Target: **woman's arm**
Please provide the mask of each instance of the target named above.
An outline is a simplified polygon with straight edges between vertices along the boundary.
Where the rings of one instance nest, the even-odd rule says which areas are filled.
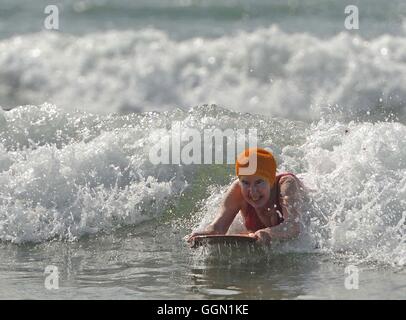
[[[274,227],[269,227],[264,229],[258,230],[255,234],[260,241],[264,242],[268,242],[272,239],[287,240],[295,238],[300,234],[300,215],[298,210],[298,206],[301,200],[302,190],[300,183],[297,179],[291,176],[287,176],[282,178],[281,177],[280,194],[280,201],[284,222]]]
[[[228,230],[231,224],[242,207],[243,199],[238,179],[232,183],[232,184],[221,203],[220,207],[215,218],[212,223],[209,224],[204,231],[200,231],[194,232],[188,237],[187,241],[190,241],[193,237],[197,235],[216,234],[225,234]]]

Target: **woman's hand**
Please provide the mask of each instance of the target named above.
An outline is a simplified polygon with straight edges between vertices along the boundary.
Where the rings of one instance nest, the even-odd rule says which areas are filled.
[[[185,236],[184,240],[185,239],[188,243],[191,243],[192,242],[194,237],[197,236],[202,235],[206,235],[219,234],[219,232],[211,228],[205,230],[192,232],[190,235]]]
[[[254,233],[250,233],[249,236],[255,237],[257,241],[258,242],[262,244],[270,244],[272,240],[270,232],[270,228],[267,228],[258,230]]]

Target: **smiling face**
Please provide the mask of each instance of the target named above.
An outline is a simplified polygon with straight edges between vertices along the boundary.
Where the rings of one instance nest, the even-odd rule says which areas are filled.
[[[270,193],[271,187],[268,181],[262,177],[255,175],[250,176],[239,176],[240,185],[242,194],[244,198],[249,204],[255,208],[265,207],[268,203],[270,197]]]

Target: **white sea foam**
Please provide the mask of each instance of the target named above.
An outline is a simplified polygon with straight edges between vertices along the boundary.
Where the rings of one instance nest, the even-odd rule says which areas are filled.
[[[321,121],[311,128],[306,142],[299,148],[286,147],[283,151],[284,166],[303,169],[302,177],[307,185],[313,190],[312,195],[318,205],[317,209],[313,214],[320,219],[312,231],[321,237],[321,246],[328,251],[354,254],[364,261],[378,261],[394,265],[404,266],[406,254],[405,237],[406,226],[405,222],[406,214],[406,140],[401,138],[406,135],[406,126],[399,123],[357,123],[341,124]]]
[[[200,201],[200,214],[194,214],[189,224],[205,225],[212,219],[233,174],[232,168],[219,168],[208,165],[152,165],[148,158],[151,139],[160,128],[169,128],[172,121],[179,121],[184,126],[201,130],[214,126],[220,129],[246,127],[258,128],[260,145],[273,148],[281,171],[295,172],[310,190],[313,201],[307,213],[311,219],[309,243],[292,244],[287,250],[301,251],[316,243],[321,250],[334,253],[349,253],[358,257],[360,261],[376,261],[401,266],[405,264],[406,172],[406,126],[395,122],[358,122],[320,121],[312,125],[286,120],[269,119],[255,115],[236,113],[213,106],[203,106],[187,112],[179,110],[163,113],[100,116],[79,112],[68,114],[51,105],[21,107],[0,114],[0,240],[13,242],[44,241],[52,238],[73,239],[100,231],[111,232],[124,225],[133,225],[162,216],[171,208],[174,218],[183,217]],[[242,222],[237,220],[232,227],[233,232],[241,230]]]
[[[183,185],[167,176],[160,175],[159,169],[144,164],[148,160],[143,151],[142,136],[138,134],[138,129],[116,128],[111,130],[105,125],[97,135],[86,134],[81,137],[78,133],[89,130],[85,115],[70,116],[59,112],[51,106],[32,107],[15,109],[4,115],[5,126],[0,129],[1,140],[0,147],[0,239],[17,243],[29,241],[37,242],[52,238],[75,239],[83,235],[104,231],[109,232],[121,226],[131,224],[135,225],[143,221],[162,215],[171,195]],[[65,144],[56,145],[58,134],[65,129],[65,134],[61,139]],[[77,123],[77,132],[68,130],[66,123]],[[99,119],[95,116],[92,123],[96,125]],[[19,125],[26,125],[25,130],[20,131]],[[59,129],[50,134],[52,127]],[[48,128],[43,123],[52,124]],[[78,140],[70,139],[69,134]],[[27,147],[25,140],[31,142]]]
[[[109,114],[113,112],[168,110],[177,107],[185,108],[206,103],[216,103],[238,111],[280,116],[301,120],[319,119],[322,114],[331,113],[346,119],[351,119],[355,116],[375,116],[382,119],[392,113],[401,118],[405,117],[406,67],[406,38],[402,36],[384,35],[368,40],[345,33],[329,38],[321,39],[306,33],[288,34],[276,26],[248,32],[242,32],[217,38],[195,38],[184,40],[173,40],[166,32],[150,29],[135,31],[112,31],[78,37],[57,33],[41,33],[18,36],[0,41],[0,95],[3,100],[0,104],[12,107],[18,104],[40,104],[47,100],[70,112],[77,108],[95,113]]]

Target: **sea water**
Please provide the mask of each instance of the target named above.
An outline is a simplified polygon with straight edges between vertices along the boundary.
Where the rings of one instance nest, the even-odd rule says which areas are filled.
[[[60,30],[44,30],[46,1],[0,1],[0,104],[5,111],[0,112],[0,298],[103,299],[357,299],[404,299],[406,290],[405,260],[406,190],[406,60],[405,7],[402,1],[353,1],[359,8],[360,30],[345,30],[344,6],[338,1],[161,1],[74,1],[54,2],[60,9]],[[234,178],[233,166],[225,164],[151,164],[150,157],[151,145],[165,128],[169,136],[174,122],[191,130],[256,128],[259,144],[273,149],[280,171],[294,171],[308,188],[310,201],[303,213],[309,222],[302,237],[287,243],[274,243],[271,248],[245,246],[189,249],[183,238],[192,230],[204,226],[214,217],[222,197]],[[58,269],[58,289],[49,290],[46,269],[49,265]],[[242,226],[238,219],[232,226],[234,231]]]

